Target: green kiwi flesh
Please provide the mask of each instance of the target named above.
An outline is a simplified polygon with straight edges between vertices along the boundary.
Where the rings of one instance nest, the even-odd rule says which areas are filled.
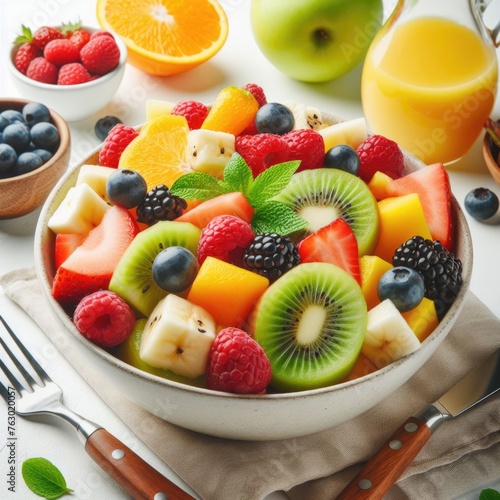
[[[328,224],[338,217],[343,218],[351,227],[357,239],[359,255],[370,254],[376,244],[379,232],[379,224],[377,202],[367,185],[358,177],[338,169],[320,168],[321,169],[306,170],[293,175],[291,182],[273,199],[289,206],[300,216],[308,222],[309,226],[307,233],[309,234]]]
[[[152,273],[152,265],[156,255],[166,248],[172,246],[183,246],[196,255],[201,229],[188,222],[161,221],[138,233],[118,263],[110,282],[109,289],[120,295],[137,313],[148,318],[156,305],[168,293],[158,286],[154,280]]]
[[[206,387],[206,385],[204,377],[199,377],[195,379],[190,379],[174,373],[170,371],[151,366],[141,359],[139,353],[142,336],[147,320],[146,318],[141,318],[136,321],[133,331],[127,339],[118,346],[110,350],[110,353],[119,359],[132,366],[148,373],[164,378],[178,382],[200,387]]]
[[[360,287],[352,276],[337,266],[327,263],[304,263],[290,270],[270,286],[261,297],[251,318],[250,329],[253,336],[263,348],[270,361],[272,369],[271,386],[282,391],[296,391],[313,389],[332,385],[341,381],[349,374],[360,353],[367,324],[367,305]]]

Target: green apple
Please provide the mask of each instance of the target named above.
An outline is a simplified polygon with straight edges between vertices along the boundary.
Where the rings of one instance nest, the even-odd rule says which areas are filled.
[[[383,0],[251,0],[251,25],[254,37],[262,53],[274,66],[287,75],[298,80],[310,82],[323,82],[335,79],[346,74],[355,68],[363,59],[373,38],[381,26],[383,15]]]

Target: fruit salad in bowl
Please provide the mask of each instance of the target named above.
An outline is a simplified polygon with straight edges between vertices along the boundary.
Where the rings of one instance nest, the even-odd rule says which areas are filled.
[[[102,145],[86,160],[69,171],[46,202],[36,231],[36,265],[42,288],[59,321],[91,356],[104,378],[138,404],[170,422],[206,434],[234,439],[269,440],[300,436],[326,429],[356,416],[381,401],[417,372],[446,337],[460,310],[471,277],[472,249],[467,223],[450,189],[448,175],[442,164],[426,165],[400,149],[390,138],[368,134],[364,118],[345,121],[309,105],[286,100],[271,102],[258,84],[224,87],[210,107],[200,102],[150,103],[146,121],[140,128],[119,123],[110,130]]]

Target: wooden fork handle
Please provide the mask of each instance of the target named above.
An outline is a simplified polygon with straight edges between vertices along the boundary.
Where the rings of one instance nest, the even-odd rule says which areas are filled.
[[[101,428],[92,433],[85,444],[85,449],[95,462],[132,495],[133,499],[149,499],[188,500],[194,498],[174,483],[162,475],[105,429]]]
[[[379,500],[384,496],[413,460],[431,436],[431,430],[424,421],[411,417],[399,427],[380,449],[364,466],[337,498],[337,500]]]

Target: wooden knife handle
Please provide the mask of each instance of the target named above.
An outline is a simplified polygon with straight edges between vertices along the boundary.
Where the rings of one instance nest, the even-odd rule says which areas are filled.
[[[105,429],[101,428],[92,433],[85,444],[85,449],[95,462],[132,495],[134,499],[153,500],[158,493],[164,493],[164,498],[170,500],[192,500],[193,497],[162,475]],[[163,498],[159,496],[155,498]]]
[[[412,416],[400,426],[373,457],[366,463],[362,469],[339,495],[336,500],[374,500],[381,499],[395,483],[430,438],[431,431],[426,423]]]

